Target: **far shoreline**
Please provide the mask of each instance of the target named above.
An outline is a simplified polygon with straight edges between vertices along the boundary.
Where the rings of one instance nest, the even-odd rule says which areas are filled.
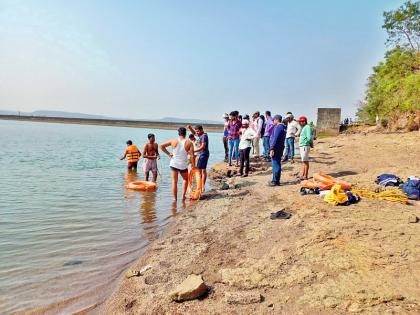
[[[0,115],[0,120],[20,121],[39,122],[49,123],[68,124],[88,125],[120,127],[139,128],[159,129],[168,130],[173,130],[186,125],[194,125],[194,123],[184,122],[166,122],[152,121],[130,120],[108,119],[96,119],[76,118],[54,117],[30,116],[8,115]],[[223,131],[223,124],[201,124],[206,131],[219,133]]]

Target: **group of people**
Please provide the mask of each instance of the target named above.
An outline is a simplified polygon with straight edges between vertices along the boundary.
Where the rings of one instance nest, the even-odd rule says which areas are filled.
[[[208,136],[201,125],[198,125],[193,128],[192,126],[178,128],[178,138],[166,141],[159,146],[156,142],[154,134],[148,134],[148,143],[144,145],[143,153],[141,153],[138,147],[130,140],[127,141],[127,146],[121,160],[127,159],[127,167],[130,172],[137,172],[137,165],[142,155],[143,157],[143,171],[145,176],[145,180],[149,181],[150,172],[152,172],[152,181],[156,183],[158,172],[158,167],[157,162],[160,158],[159,149],[167,155],[170,159],[170,167],[172,175],[172,189],[174,200],[177,200],[178,192],[178,179],[180,174],[183,180],[182,199],[185,200],[188,188],[188,169],[190,165],[197,168],[200,172],[203,190],[207,179],[207,166],[210,154]],[[191,133],[187,139],[187,127]],[[169,146],[172,148],[172,152],[168,151]]]
[[[250,157],[260,157],[260,143],[262,138],[263,151],[261,156],[267,161],[271,161],[272,165],[273,175],[269,186],[276,186],[280,185],[281,170],[281,163],[289,160],[294,164],[295,146],[296,138],[299,138],[299,146],[301,159],[303,163],[302,170],[298,177],[299,180],[307,179],[309,170],[309,155],[310,149],[313,145],[314,136],[313,129],[308,123],[307,118],[303,116],[296,120],[291,112],[287,113],[284,119],[281,115],[272,116],[270,111],[266,111],[265,115],[261,115],[258,111],[253,114],[251,119],[249,115],[240,115],[238,111],[232,111],[228,116],[227,112],[223,117],[225,121],[224,125],[223,142],[225,150],[225,160],[231,167],[234,160],[239,168],[239,175],[243,177],[248,177],[250,166]]]
[[[231,166],[234,161],[239,168],[239,176],[248,177],[250,169],[250,157],[261,157],[267,161],[271,161],[273,174],[269,186],[280,186],[281,164],[289,160],[294,164],[295,146],[295,139],[299,138],[300,155],[303,163],[302,171],[298,178],[300,180],[307,179],[309,170],[309,155],[310,149],[313,145],[313,131],[304,115],[296,120],[291,112],[287,113],[284,119],[279,115],[272,116],[270,111],[266,111],[264,116],[257,111],[251,117],[247,115],[241,116],[238,111],[234,111],[224,115],[224,127],[223,140],[225,151],[225,161]],[[188,167],[196,167],[201,175],[203,191],[207,177],[207,166],[210,155],[208,134],[204,132],[203,126],[198,125],[193,128],[192,126],[178,128],[178,137],[158,145],[154,134],[148,134],[148,142],[144,145],[143,152],[130,140],[127,141],[127,146],[121,160],[127,159],[129,171],[136,172],[139,159],[143,157],[143,169],[145,180],[149,181],[150,171],[152,175],[152,181],[156,183],[158,172],[157,162],[160,158],[159,149],[170,158],[170,168],[172,172],[172,189],[174,200],[177,200],[179,174],[183,179],[182,199],[185,200],[188,189],[189,176]],[[260,141],[263,145],[262,155],[260,155]],[[190,133],[187,138],[187,128]],[[167,151],[171,146],[171,152]]]

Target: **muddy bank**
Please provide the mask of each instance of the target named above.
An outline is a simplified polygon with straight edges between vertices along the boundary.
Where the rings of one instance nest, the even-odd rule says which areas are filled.
[[[347,207],[332,207],[315,195],[301,196],[294,178],[300,167],[301,163],[283,165],[282,187],[269,188],[265,185],[270,179],[270,165],[263,162],[253,163],[253,174],[246,179],[235,177],[227,180],[230,189],[217,189],[206,193],[200,202],[181,213],[163,237],[155,242],[133,268],[141,268],[148,265],[153,267],[140,276],[122,280],[119,288],[97,311],[108,314],[328,314],[366,313],[371,314],[418,314],[420,310],[420,271],[418,266],[420,259],[420,223],[413,223],[412,216],[420,217],[420,202],[413,202],[409,205],[373,200],[363,200],[358,204]],[[370,134],[342,135],[336,138],[323,139],[317,142],[313,155],[310,172],[320,171],[360,185],[370,186],[378,174],[386,172],[397,174],[403,178],[420,173],[420,150],[418,133],[388,135]],[[170,292],[191,274],[201,275],[210,289],[204,298],[181,303],[171,302]],[[228,170],[224,164],[215,165],[212,176],[222,186]],[[289,220],[270,220],[270,213],[284,208],[293,215]],[[232,166],[230,175],[238,170]]]

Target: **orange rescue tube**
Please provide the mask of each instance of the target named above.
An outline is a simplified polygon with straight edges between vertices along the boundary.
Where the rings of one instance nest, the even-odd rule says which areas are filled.
[[[301,186],[305,188],[312,189],[319,188],[317,189],[324,190],[328,190],[332,187],[330,183],[324,183],[316,181],[312,179],[308,180],[304,180],[301,182]]]
[[[203,185],[201,175],[201,173],[199,169],[195,167],[194,167],[190,170],[189,175],[190,199],[193,200],[199,200],[201,196]]]
[[[313,176],[314,180],[321,183],[326,187],[330,187],[326,189],[331,189],[331,187],[335,184],[337,184],[341,186],[341,189],[345,190],[349,190],[351,188],[352,184],[335,178],[331,176],[319,173],[314,173]]]
[[[133,182],[130,182],[127,186],[128,189],[140,191],[155,191],[157,188],[157,184],[153,182],[147,181],[137,181]]]

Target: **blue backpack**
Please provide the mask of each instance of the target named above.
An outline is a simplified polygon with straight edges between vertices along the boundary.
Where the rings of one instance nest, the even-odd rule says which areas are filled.
[[[380,185],[387,186],[398,186],[403,183],[401,179],[397,176],[392,174],[383,174],[379,176],[378,176],[375,182]]]
[[[420,200],[420,180],[418,179],[408,179],[406,183],[401,185],[400,186],[400,187],[408,197],[409,199],[416,200]]]

